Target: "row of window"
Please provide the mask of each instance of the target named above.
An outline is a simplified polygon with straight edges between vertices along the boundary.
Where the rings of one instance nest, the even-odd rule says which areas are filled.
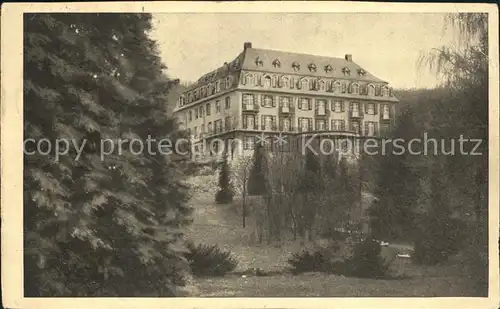
[[[212,104],[210,103],[206,103],[205,105],[201,105],[198,107],[194,109],[194,114],[192,110],[188,111],[188,113],[187,118],[188,122],[193,121],[193,113],[194,115],[194,119],[196,119],[203,118],[205,115],[210,116],[212,113]],[[221,104],[220,100],[216,100],[215,103],[215,113],[220,113],[221,111]],[[231,99],[230,97],[226,97],[224,101],[225,103],[225,109],[230,109],[231,103]]]
[[[307,65],[307,69],[311,72],[317,72],[317,67],[315,63],[312,62]],[[295,61],[291,64],[292,69],[297,72],[298,71],[300,71],[301,67],[300,63],[299,63]],[[282,65],[280,60],[277,58],[272,61],[272,63],[273,67],[277,68],[281,68]],[[350,76],[351,74],[351,69],[348,67],[344,67],[343,66],[342,71],[345,76]],[[323,67],[323,68],[326,73],[329,73],[334,71],[333,67],[329,64],[328,64]],[[255,62],[256,66],[261,67],[264,65],[264,61],[259,58],[261,57],[256,57]],[[356,70],[359,76],[365,76],[367,73],[364,69],[360,68]]]
[[[373,136],[377,135],[378,122],[370,121],[365,121],[364,123],[365,127],[362,133],[361,128],[360,121],[351,121],[349,129],[346,127],[345,120],[338,120],[336,119],[329,121],[325,119],[315,119],[314,122],[315,126],[313,128],[313,118],[307,117],[298,117],[297,130],[298,132],[325,131],[329,130],[334,131],[349,131],[358,134],[362,134],[368,136]],[[279,117],[279,125],[276,125],[277,117],[272,115],[261,115],[260,127],[259,127],[257,115],[244,115],[243,120],[243,129],[274,131],[291,132],[296,131],[293,122],[292,117]]]
[[[246,73],[242,78],[242,84],[252,86],[261,86],[267,88],[278,88],[321,91],[337,93],[387,97],[392,96],[391,89],[386,85],[362,84],[355,82],[332,80],[328,80],[304,77],[282,76],[254,73]],[[198,100],[215,94],[230,88],[233,82],[233,77],[229,76],[214,82],[200,87],[185,94],[180,97],[179,102],[180,107]]]
[[[227,76],[227,77],[200,87],[180,96],[179,101],[179,107],[181,107],[198,100],[215,94],[230,88],[233,82],[233,76]]]
[[[197,138],[205,135],[206,134],[210,135],[232,130],[231,118],[229,116],[224,119],[215,120],[212,124],[212,122],[208,122],[206,129],[204,124],[203,123],[200,127],[196,126],[195,126],[192,131],[189,127],[187,131],[190,136],[192,135],[195,138]]]
[[[259,86],[266,88],[282,88],[289,89],[310,90],[325,91],[337,93],[344,93],[365,95],[372,96],[381,96],[386,97],[391,95],[391,90],[387,85],[361,84],[357,82],[353,82],[334,80],[327,80],[315,78],[302,77],[284,76],[272,75],[266,74],[262,75],[258,73],[246,73],[242,78],[242,85]]]
[[[254,110],[260,99],[260,106],[268,108],[276,107],[276,100],[274,96],[270,95],[263,95],[261,96],[253,94],[243,94],[242,101],[244,111]],[[370,103],[349,102],[349,110],[354,116],[359,115],[364,106],[365,114],[372,115],[378,114],[377,103],[370,102]],[[315,109],[317,115],[326,115],[329,108],[329,101],[325,99],[315,99]],[[298,109],[306,111],[313,109],[312,98],[301,98],[297,100]],[[280,108],[290,109],[293,108],[293,98],[286,96],[279,96],[279,104]],[[336,112],[345,112],[345,105],[343,100],[332,100],[331,105],[331,111]],[[390,119],[390,108],[389,104],[381,104],[383,119]]]

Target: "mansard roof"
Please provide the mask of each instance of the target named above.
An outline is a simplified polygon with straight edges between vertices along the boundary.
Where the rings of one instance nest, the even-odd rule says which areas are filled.
[[[235,59],[208,73],[200,77],[194,84],[190,85],[186,91],[214,82],[228,75],[232,72],[240,72],[241,70],[266,72],[280,74],[291,74],[327,78],[382,83],[387,83],[365,70],[353,61],[351,55],[346,55],[345,58],[339,58],[289,52],[266,49],[251,48],[251,43],[245,43],[244,49]],[[346,74],[347,70],[351,74]]]
[[[338,58],[297,53],[288,52],[265,49],[247,48],[244,52],[244,60],[242,66],[243,70],[265,71],[266,72],[281,74],[295,74],[327,78],[349,79],[370,82],[386,83],[361,67],[351,60],[344,59],[353,59],[349,54],[345,58]],[[346,70],[350,70],[350,75],[343,74]],[[277,59],[280,65],[275,65]]]

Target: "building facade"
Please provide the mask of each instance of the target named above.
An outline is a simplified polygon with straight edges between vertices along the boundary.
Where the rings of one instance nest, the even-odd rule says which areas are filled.
[[[227,149],[231,155],[249,153],[264,136],[270,141],[266,145],[271,151],[293,151],[299,147],[299,140],[312,135],[327,138],[339,139],[348,138],[377,138],[385,135],[395,123],[395,106],[398,102],[387,82],[376,77],[356,64],[349,54],[342,58],[336,58],[253,48],[251,43],[246,42],[242,51],[235,59],[214,71],[204,75],[181,95],[174,110],[180,126],[187,130],[191,136],[195,152],[205,156],[210,156],[219,152],[221,148]],[[277,135],[287,141],[278,143]],[[220,140],[229,142],[224,145],[220,144]]]

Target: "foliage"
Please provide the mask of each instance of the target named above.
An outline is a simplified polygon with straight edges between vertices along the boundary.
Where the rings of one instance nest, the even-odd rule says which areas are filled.
[[[318,156],[314,154],[311,150],[307,150],[305,157],[305,164],[302,176],[298,185],[299,192],[306,193],[310,193],[317,192],[321,191],[323,183],[321,177],[321,167]]]
[[[364,278],[385,278],[389,276],[389,268],[390,262],[384,260],[384,259],[381,255],[381,245],[373,239],[369,238],[357,244],[355,248],[353,257],[345,261],[345,271],[347,275]]]
[[[76,151],[71,145],[66,155],[60,156],[57,161],[53,148],[48,155],[34,154],[24,156],[24,220],[25,294],[29,296],[137,296],[145,294],[163,296],[176,295],[179,286],[184,285],[184,275],[189,268],[183,256],[185,249],[181,240],[181,228],[188,223],[187,189],[183,184],[183,175],[177,162],[159,154],[153,140],[151,152],[132,153],[130,144],[124,144],[120,155],[117,148],[102,160],[100,156],[101,139],[140,139],[169,137],[174,140],[182,135],[166,112],[167,95],[175,82],[165,76],[156,45],[148,36],[151,26],[151,14],[36,14],[24,15],[24,137],[39,140],[45,137],[54,143],[58,138],[77,143],[86,142],[82,156],[75,161]]]
[[[325,271],[329,262],[323,251],[315,250],[316,251],[306,250],[300,251],[302,252],[292,254],[292,257],[288,261],[292,269],[292,273],[297,274],[306,272]]]
[[[372,239],[362,240],[348,237],[337,245],[330,246],[326,248],[307,250],[292,254],[291,258],[288,261],[293,274],[297,274],[307,272],[324,272],[351,277],[370,278],[386,278],[390,275],[389,266],[391,261],[385,261],[381,254],[381,245]]]
[[[233,199],[234,193],[231,187],[230,178],[230,172],[229,165],[227,159],[225,155],[220,168],[219,179],[219,189],[215,197],[215,201],[220,204],[225,204],[231,202]]]
[[[229,272],[233,271],[237,267],[238,263],[236,259],[232,257],[230,251],[223,251],[215,245],[210,245],[200,244],[196,246],[190,243],[188,246],[189,251],[186,255],[186,257],[189,262],[193,276],[223,276]]]
[[[266,176],[268,175],[268,169],[265,154],[265,150],[262,143],[257,143],[254,150],[253,165],[248,178],[247,185],[247,191],[248,195],[267,196],[269,192],[267,180]]]
[[[443,153],[442,145],[438,145],[435,153],[433,143],[423,143],[419,146],[413,144],[412,151],[421,152],[420,156],[404,155],[393,158],[385,158],[378,179],[378,193],[381,198],[379,205],[374,206],[373,213],[379,218],[377,234],[398,237],[413,238],[416,246],[414,258],[417,262],[431,264],[446,261],[448,257],[460,250],[468,254],[468,266],[464,265],[464,270],[471,271],[467,276],[484,279],[487,262],[483,257],[487,255],[488,171],[488,15],[483,13],[461,13],[447,15],[448,29],[456,32],[458,40],[455,44],[439,47],[421,56],[419,66],[427,66],[442,80],[442,85],[435,89],[397,91],[396,95],[400,98],[399,119],[394,132],[395,137],[407,140],[416,137],[423,139],[425,133],[427,140],[434,138],[438,141],[445,141],[445,151],[451,150],[450,142],[455,142],[455,155],[447,155]],[[463,154],[458,143],[461,137],[472,141],[463,143]],[[475,151],[476,155],[469,155],[476,144],[472,139],[481,141]],[[457,231],[470,231],[466,235]],[[467,246],[461,245],[462,239]],[[410,225],[410,230],[403,228]],[[488,290],[483,286],[483,293]]]
[[[457,219],[452,219],[448,217],[442,217],[431,214],[424,214],[419,220],[420,224],[418,230],[421,236],[416,238],[414,246],[414,252],[412,255],[413,262],[417,264],[433,265],[446,262],[450,256],[458,253],[463,248],[465,240],[467,236],[467,228],[464,222]]]

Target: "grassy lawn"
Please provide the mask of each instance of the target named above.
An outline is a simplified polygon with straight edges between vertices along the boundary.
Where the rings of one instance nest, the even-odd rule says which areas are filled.
[[[232,205],[214,205],[211,200],[198,198],[191,201],[195,207],[194,222],[186,236],[196,242],[208,244],[216,244],[226,250],[230,250],[239,262],[236,271],[243,271],[252,268],[260,268],[265,271],[276,271],[281,273],[264,277],[249,276],[245,277],[235,274],[229,274],[221,278],[195,278],[193,283],[196,289],[190,296],[199,297],[219,297],[223,296],[246,297],[291,297],[308,296],[381,297],[385,296],[414,297],[455,297],[460,296],[471,297],[473,280],[466,278],[462,273],[460,261],[452,261],[448,265],[433,267],[422,267],[413,265],[407,260],[403,265],[397,260],[393,262],[392,269],[395,274],[403,274],[410,277],[403,279],[383,280],[354,278],[318,273],[308,273],[295,276],[286,273],[287,261],[291,254],[305,248],[298,242],[285,242],[279,246],[254,243],[252,227],[242,228],[241,219],[231,209]],[[389,257],[408,250],[408,246],[392,244],[383,248],[383,255]]]
[[[382,280],[351,278],[316,273],[310,273],[296,276],[288,275],[279,275],[267,277],[249,277],[245,278],[228,275],[222,278],[195,279],[195,283],[199,294],[192,296],[215,297],[229,296],[238,297],[299,297],[304,296],[315,297],[382,297],[386,296],[401,297],[447,297],[470,296],[467,292],[468,280],[456,277],[435,277],[398,280]]]

